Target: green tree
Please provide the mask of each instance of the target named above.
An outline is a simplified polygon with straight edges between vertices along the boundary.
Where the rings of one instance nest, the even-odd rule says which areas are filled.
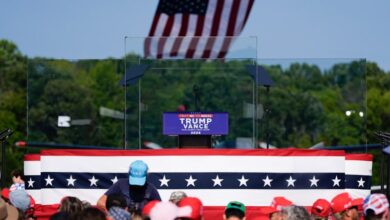
[[[26,113],[25,109],[26,103],[26,78],[27,58],[21,54],[16,45],[6,40],[0,40],[0,129],[1,131],[7,128],[13,129],[14,133],[7,141],[6,150],[6,172],[4,175],[9,183],[10,181],[9,174],[11,170],[22,167],[23,152],[14,148],[12,144],[19,140],[25,140],[26,132]]]

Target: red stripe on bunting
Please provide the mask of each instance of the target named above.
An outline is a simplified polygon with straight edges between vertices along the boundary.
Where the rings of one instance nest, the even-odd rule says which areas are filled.
[[[348,160],[353,160],[368,161],[372,161],[373,159],[373,155],[371,154],[347,154],[345,159]]]
[[[24,156],[24,161],[40,161],[40,156],[42,155],[38,154],[27,154],[25,155]]]
[[[76,150],[41,150],[41,156],[212,156],[210,155],[217,156],[262,156],[345,156],[345,151],[318,150],[294,149],[271,149],[267,150],[263,149],[250,150],[238,149],[171,149],[149,150]]]

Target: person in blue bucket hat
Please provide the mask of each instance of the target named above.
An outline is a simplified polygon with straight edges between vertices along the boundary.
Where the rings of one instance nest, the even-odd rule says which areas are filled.
[[[130,164],[128,175],[128,178],[118,179],[99,199],[96,206],[106,209],[106,202],[109,195],[115,194],[119,194],[123,196],[126,200],[128,211],[133,215],[141,215],[144,205],[150,201],[155,200],[162,200],[155,186],[147,181],[148,167],[144,161],[140,160],[136,160]]]

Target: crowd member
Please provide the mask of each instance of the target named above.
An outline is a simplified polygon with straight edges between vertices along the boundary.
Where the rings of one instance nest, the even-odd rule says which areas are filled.
[[[331,215],[331,205],[327,200],[323,199],[317,199],[313,204],[311,210],[311,215],[313,219],[314,220],[328,220],[330,215]]]
[[[30,198],[28,194],[27,194],[25,190],[15,190],[11,192],[10,192],[9,196],[11,205],[13,205],[18,211],[19,218],[25,218],[27,210],[30,208]]]
[[[360,199],[352,199],[352,197],[346,192],[336,195],[331,201],[331,206],[333,214],[333,217],[337,220],[359,220],[359,216],[358,207],[362,205]]]
[[[155,205],[161,202],[162,201],[156,200],[155,200],[148,202],[144,207],[142,213],[143,220],[148,220],[150,219],[150,215],[152,208],[154,208]]]
[[[85,209],[77,216],[77,220],[106,220],[106,215],[103,211],[98,208],[93,207],[89,207]]]
[[[5,202],[9,203],[9,192],[10,194],[9,188],[3,188],[1,191],[1,197]]]
[[[301,206],[300,206],[293,205],[289,206],[282,208],[281,214],[283,220],[311,220],[311,218],[309,214],[305,208]]]
[[[0,197],[0,220],[5,220],[8,216],[8,211],[6,206],[6,202],[2,199]]]
[[[246,209],[244,204],[240,202],[236,201],[231,201],[233,202],[229,202],[225,209],[223,217],[224,220],[245,220],[245,217]]]
[[[183,215],[184,214],[180,212],[184,209],[182,209],[178,207],[174,204],[170,202],[158,202],[153,204],[155,205],[152,207],[151,207],[149,215],[150,220],[176,220],[178,217]]]
[[[131,218],[131,217],[130,213],[125,210],[125,209],[117,207],[113,207],[109,210],[108,214],[108,218],[109,217],[113,220],[130,220]]]
[[[367,196],[363,203],[364,217],[365,220],[385,220],[390,218],[389,211],[389,203],[387,197],[383,194],[372,194],[368,196]]]
[[[0,197],[0,220],[13,220],[18,219],[19,216],[18,211],[15,207],[12,206],[2,199]]]
[[[22,171],[18,169],[17,170],[13,170],[11,173],[13,183],[9,189],[11,192],[15,190],[25,190],[25,186],[24,175]]]
[[[274,197],[270,207],[268,207],[263,210],[264,214],[268,215],[270,220],[282,220],[282,214],[281,212],[282,208],[287,207],[293,205],[293,203],[289,200],[284,197],[280,196],[281,197]]]
[[[50,220],[70,220],[73,218],[70,218],[69,214],[65,212],[58,212],[56,213],[51,216],[50,215]]]
[[[120,179],[107,190],[104,195],[100,197],[97,203],[97,206],[106,209],[105,205],[107,200],[107,196],[113,194],[121,194],[126,200],[128,211],[133,215],[141,215],[142,210],[145,204],[150,201],[155,200],[161,200],[160,196],[156,188],[152,184],[147,181],[147,177],[148,167],[146,163],[140,160],[136,160],[130,165],[128,178]]]
[[[186,193],[182,191],[176,191],[172,192],[170,196],[169,201],[177,205],[180,200],[186,197],[187,197]]]
[[[107,210],[109,210],[113,207],[118,207],[127,210],[127,206],[126,199],[120,194],[112,194],[108,196],[107,195],[106,205],[105,205]]]
[[[69,219],[74,219],[80,212],[84,210],[84,206],[81,200],[76,197],[68,196],[69,197],[65,197],[61,200],[59,210],[57,211],[65,213],[69,216]]]
[[[200,199],[195,197],[186,197],[182,199],[179,201],[178,206],[180,209],[180,215],[177,217],[180,217],[179,220],[202,220],[203,218],[203,205]]]
[[[107,197],[106,206],[106,207],[108,211],[108,216],[112,218],[110,219],[117,220],[129,220],[130,218],[130,214],[127,210],[127,206],[125,198],[122,195],[118,194],[112,194]]]

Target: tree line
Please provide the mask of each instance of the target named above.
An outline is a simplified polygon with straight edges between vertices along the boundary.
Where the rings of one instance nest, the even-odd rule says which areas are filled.
[[[131,54],[124,59],[84,60],[63,60],[44,58],[30,58],[22,54],[14,43],[0,39],[0,129],[10,128],[15,131],[8,141],[7,152],[7,171],[22,166],[21,162],[24,153],[38,152],[33,149],[18,150],[12,145],[19,140],[25,140],[46,143],[73,144],[122,148],[125,144],[130,148],[137,149],[139,144],[147,141],[154,142],[164,147],[176,147],[176,138],[162,135],[162,112],[177,111],[179,105],[189,111],[195,111],[195,101],[196,97],[202,111],[229,112],[229,136],[214,138],[216,143],[228,148],[238,138],[251,138],[254,134],[257,140],[264,142],[269,134],[270,144],[279,147],[295,147],[306,148],[322,141],[327,146],[379,143],[374,133],[379,130],[388,131],[390,126],[387,122],[390,117],[389,103],[390,99],[390,74],[381,69],[376,63],[363,60],[336,63],[328,68],[304,62],[297,62],[287,65],[262,65],[270,75],[275,84],[268,90],[262,86],[254,86],[253,80],[245,68],[252,60],[233,60],[201,62],[197,61],[160,61],[144,60],[137,55]],[[125,87],[120,82],[125,69],[139,63],[146,64],[150,66],[143,77]],[[58,116],[71,116],[71,127],[58,127]],[[258,110],[258,118],[252,120],[254,99]],[[193,92],[196,87],[198,93]]]

